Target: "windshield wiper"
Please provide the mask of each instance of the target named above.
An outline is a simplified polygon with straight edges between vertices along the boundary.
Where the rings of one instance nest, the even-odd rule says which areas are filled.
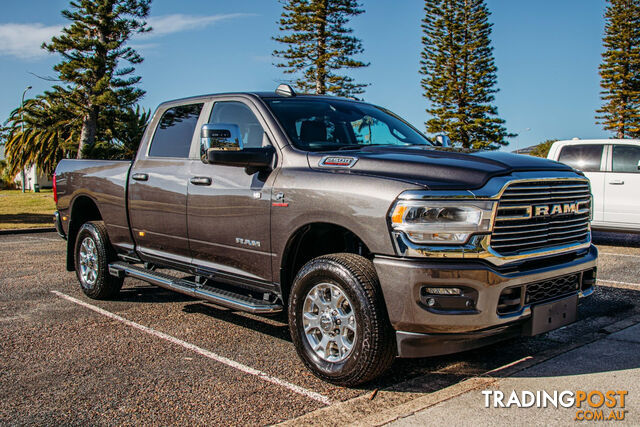
[[[348,150],[359,149],[363,147],[364,147],[364,145],[356,144],[350,144],[346,145],[343,145],[337,148],[341,151],[344,150]]]

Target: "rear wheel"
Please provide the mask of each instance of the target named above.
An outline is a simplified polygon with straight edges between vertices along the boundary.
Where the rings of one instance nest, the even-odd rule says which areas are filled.
[[[108,272],[108,264],[115,259],[115,254],[109,242],[105,226],[102,221],[86,222],[78,232],[75,247],[75,270],[83,292],[92,299],[107,299],[115,297],[121,289],[124,279],[111,276]]]
[[[387,369],[395,358],[395,349],[393,335],[375,270],[371,261],[358,255],[342,253],[318,257],[305,264],[297,275],[292,288],[289,306],[289,322],[292,338],[297,351],[306,366],[317,376],[326,381],[343,386],[353,386],[374,379]]]

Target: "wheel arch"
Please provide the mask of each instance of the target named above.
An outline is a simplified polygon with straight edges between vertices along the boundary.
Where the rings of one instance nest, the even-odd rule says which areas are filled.
[[[332,222],[311,222],[297,228],[290,236],[284,248],[281,259],[280,270],[280,283],[283,301],[286,305],[288,299],[293,280],[301,267],[313,258],[334,253],[353,253],[372,259],[372,254],[363,239],[347,227]]]
[[[81,194],[74,198],[70,206],[70,219],[68,228],[67,249],[67,261],[66,265],[67,271],[74,271],[75,267],[74,253],[76,238],[81,227],[88,221],[98,221],[103,219],[101,213],[95,200],[87,194]]]

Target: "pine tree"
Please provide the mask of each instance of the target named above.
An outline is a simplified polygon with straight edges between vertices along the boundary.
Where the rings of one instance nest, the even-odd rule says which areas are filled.
[[[603,61],[600,67],[601,85],[602,89],[601,93],[604,104],[601,109],[597,110],[599,122],[605,129],[615,133],[616,138],[623,138],[631,136],[640,136],[640,0],[610,0],[605,15],[606,22],[603,43],[606,50],[602,55]]]
[[[298,75],[295,81],[296,87],[304,92],[314,92],[318,94],[334,94],[340,96],[352,96],[364,93],[364,88],[368,84],[356,83],[352,77],[336,73],[338,70],[361,68],[370,65],[352,57],[363,52],[362,42],[352,34],[353,30],[347,27],[350,18],[364,13],[356,0],[283,0],[283,10],[279,24],[279,29],[283,34],[273,39],[288,46],[282,50],[274,50],[273,55],[285,61],[274,65],[285,69],[285,73]]]
[[[43,44],[44,49],[62,54],[63,60],[53,68],[66,86],[53,88],[65,96],[78,115],[82,117],[82,124],[77,155],[80,159],[84,152],[95,143],[101,111],[110,110],[123,110],[131,107],[144,95],[144,91],[136,87],[141,78],[132,74],[135,70],[133,65],[141,63],[143,59],[137,52],[126,44],[132,34],[150,31],[143,19],[148,16],[151,0],[77,0],[70,3],[70,10],[62,10],[62,16],[73,22],[69,26],[64,28],[60,36],[53,37],[50,43]],[[127,66],[118,69],[119,61],[129,62]]]
[[[490,38],[492,24],[488,22],[490,14],[484,0],[425,0],[425,16],[422,26],[424,35],[420,73],[424,76],[421,81],[425,96],[430,104],[426,111],[432,118],[425,123],[428,133],[444,133],[454,142],[466,148],[487,149],[496,149],[509,143],[504,139],[517,135],[508,133],[503,125],[506,122],[498,117],[497,108],[492,104],[495,98],[497,78]]]

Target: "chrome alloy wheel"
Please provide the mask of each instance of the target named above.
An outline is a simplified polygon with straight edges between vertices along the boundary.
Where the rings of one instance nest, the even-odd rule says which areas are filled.
[[[98,258],[96,245],[93,239],[87,236],[82,242],[79,253],[81,275],[84,283],[88,288],[92,288],[95,284],[98,277]]]
[[[345,294],[338,286],[327,283],[322,283],[313,287],[308,293],[305,298],[302,314],[302,318],[305,335],[309,344],[318,357],[329,362],[340,362],[346,359],[352,351],[357,336],[357,325],[352,303]]]

